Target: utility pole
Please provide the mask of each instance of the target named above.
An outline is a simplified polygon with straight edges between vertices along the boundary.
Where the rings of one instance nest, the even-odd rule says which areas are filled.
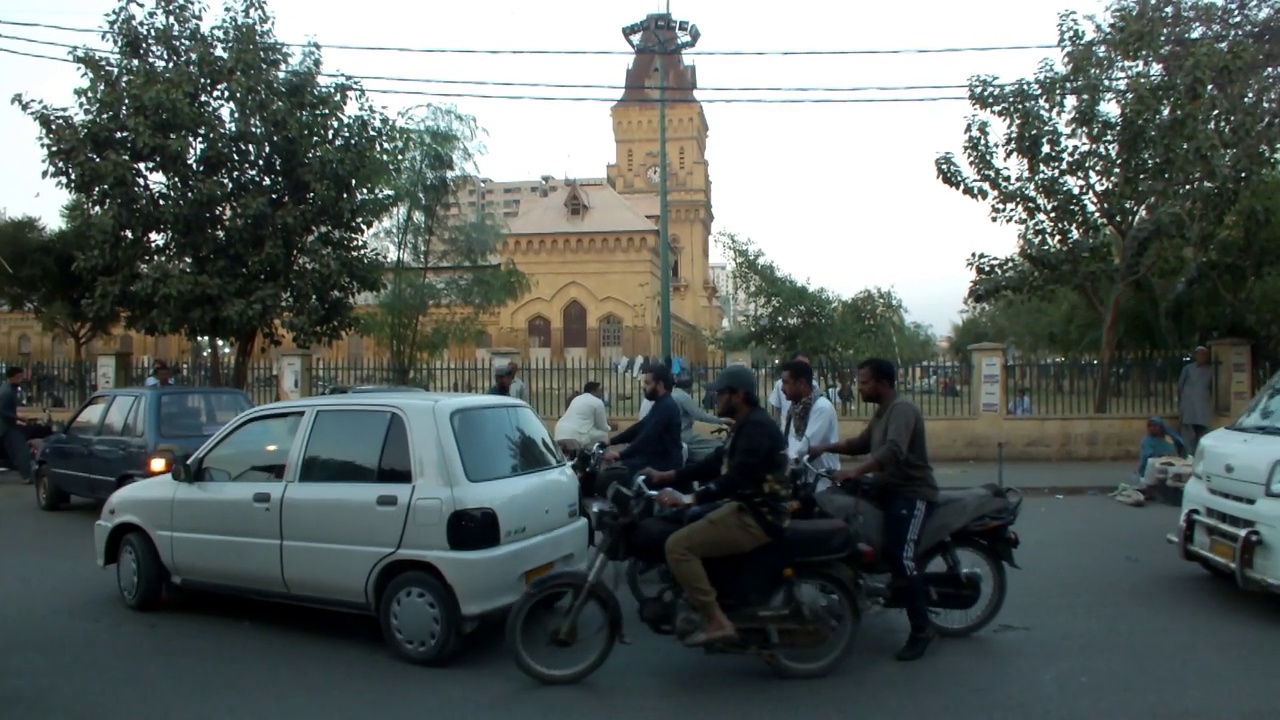
[[[666,109],[667,97],[667,56],[678,54],[695,46],[701,36],[697,26],[687,21],[677,21],[672,18],[668,2],[666,12],[650,14],[644,20],[624,27],[622,32],[630,46],[638,53],[647,53],[656,55],[659,122],[659,194],[660,212],[659,227],[660,299],[660,336],[661,358],[672,357],[671,314],[671,264],[669,238],[668,157]]]

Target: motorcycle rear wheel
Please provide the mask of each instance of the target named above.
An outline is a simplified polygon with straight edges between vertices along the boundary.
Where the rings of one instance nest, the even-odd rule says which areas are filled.
[[[853,591],[843,582],[836,577],[824,572],[812,570],[798,570],[793,582],[815,589],[831,601],[838,603],[832,614],[837,616],[838,625],[833,629],[832,634],[817,651],[812,659],[801,659],[800,654],[811,652],[806,648],[782,647],[771,648],[765,656],[765,662],[777,676],[789,679],[805,679],[825,677],[831,673],[849,653],[857,636],[861,621],[860,608]]]
[[[507,643],[513,648],[517,667],[526,675],[544,684],[557,685],[574,684],[590,676],[605,663],[619,639],[619,633],[610,620],[614,608],[602,594],[609,591],[596,587],[588,587],[581,581],[566,580],[552,583],[528,592],[511,608],[506,628]],[[551,667],[535,660],[532,645],[534,638],[542,638],[546,646],[566,649],[579,645],[584,628],[584,617],[597,613],[605,619],[603,644],[583,661],[565,668]],[[581,614],[565,641],[558,641],[553,636],[552,628],[562,619],[581,592],[588,592]],[[529,626],[537,619],[539,614],[553,619],[545,635]]]
[[[1007,573],[1003,561],[988,547],[982,542],[967,538],[963,538],[953,542],[950,548],[966,550],[981,557],[990,570],[989,574],[984,577],[984,582],[990,582],[993,594],[985,608],[976,618],[964,623],[950,624],[941,621],[936,613],[931,613],[932,622],[940,637],[955,638],[966,637],[976,633],[988,626],[1000,613],[1007,595]],[[923,556],[917,564],[920,569],[927,569],[930,562],[940,557],[947,561],[948,568],[952,570],[951,562],[955,558],[947,559],[947,546],[940,546]]]

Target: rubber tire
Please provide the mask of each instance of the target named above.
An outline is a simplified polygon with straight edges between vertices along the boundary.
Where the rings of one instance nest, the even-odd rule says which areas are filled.
[[[994,568],[995,576],[990,580],[995,583],[995,592],[989,610],[975,622],[959,629],[942,627],[935,622],[934,627],[940,637],[949,638],[958,638],[967,637],[981,631],[998,617],[1007,597],[1007,571],[1002,560],[981,542],[965,538],[951,543],[955,548],[966,548],[987,558],[989,565]],[[927,568],[932,559],[940,557],[943,545],[921,557],[917,564],[918,568]]]
[[[166,580],[164,567],[157,551],[149,536],[144,531],[133,531],[122,537],[116,559],[117,585],[122,601],[129,609],[141,612],[151,611],[159,607],[163,599]],[[128,597],[120,587],[119,577],[124,565],[120,560],[127,550],[132,550],[137,560],[138,570],[137,588],[132,598]]]
[[[457,601],[452,591],[438,579],[426,571],[408,570],[393,578],[381,595],[378,608],[378,617],[384,641],[395,656],[409,663],[424,666],[442,666],[452,660],[460,648],[462,619]],[[439,611],[441,629],[436,641],[432,646],[421,652],[406,648],[397,640],[392,625],[393,604],[397,595],[407,588],[416,588],[427,593],[434,599]]]
[[[825,665],[814,668],[794,668],[782,662],[776,657],[766,659],[766,664],[777,677],[787,679],[814,679],[826,677],[836,670],[849,654],[857,639],[861,625],[861,605],[855,592],[846,587],[837,576],[827,572],[797,570],[797,582],[806,575],[822,579],[824,583],[836,589],[842,594],[851,614],[852,627],[847,645]]]
[[[524,594],[510,610],[506,627],[506,643],[512,648],[517,668],[527,676],[545,685],[568,685],[577,683],[593,674],[607,661],[620,638],[611,626],[608,631],[610,636],[603,652],[599,653],[592,661],[579,671],[568,675],[549,675],[538,669],[522,651],[521,625],[531,607],[555,592],[575,589],[580,593],[584,582],[571,580],[551,583]],[[603,597],[609,591],[597,585],[592,590],[591,601],[600,603],[607,608],[609,603]]]
[[[36,495],[37,505],[41,510],[48,512],[54,512],[62,509],[69,500],[69,495],[60,490],[52,480],[48,478],[47,466],[41,465],[35,469],[33,484]],[[45,492],[41,492],[42,482],[46,488]]]

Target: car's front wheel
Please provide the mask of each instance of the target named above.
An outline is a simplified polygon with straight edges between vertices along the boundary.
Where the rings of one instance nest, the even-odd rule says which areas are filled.
[[[412,663],[424,665],[444,665],[455,655],[461,641],[461,615],[455,597],[445,584],[427,572],[412,570],[400,574],[391,581],[382,595],[379,605],[379,618],[385,641],[396,655]]]
[[[38,507],[42,510],[50,512],[60,510],[69,500],[69,496],[58,488],[56,484],[48,476],[47,466],[41,465],[34,470],[34,485]]]
[[[116,569],[118,588],[122,600],[128,608],[139,611],[149,611],[159,606],[163,597],[165,571],[159,556],[149,536],[140,530],[130,532],[121,540],[116,560]]]

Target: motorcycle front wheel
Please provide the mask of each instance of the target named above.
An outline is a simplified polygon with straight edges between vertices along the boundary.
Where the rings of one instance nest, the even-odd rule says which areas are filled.
[[[816,616],[807,619],[809,624],[826,626],[806,631],[819,633],[819,642],[788,643],[783,646],[772,648],[764,657],[771,670],[781,678],[802,679],[825,677],[830,674],[848,654],[856,638],[861,621],[860,606],[847,584],[829,573],[811,570],[800,570],[794,579],[798,592],[819,606],[808,609]]]
[[[581,579],[566,579],[531,589],[510,610],[506,631],[508,643],[514,649],[516,666],[526,675],[544,684],[562,685],[576,683],[588,677],[604,664],[620,637],[620,615],[616,599],[604,588],[587,584]],[[566,623],[574,603],[584,594],[581,610],[573,623]]]

